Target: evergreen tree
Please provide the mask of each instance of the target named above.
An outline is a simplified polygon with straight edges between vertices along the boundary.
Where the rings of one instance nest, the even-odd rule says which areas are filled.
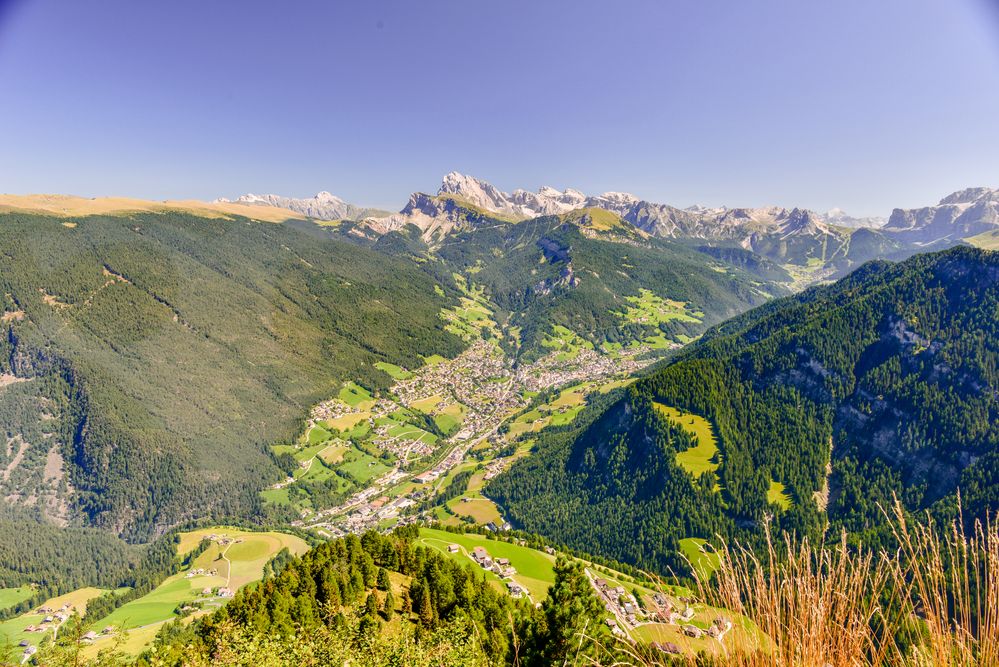
[[[377,586],[380,590],[384,591],[388,591],[391,585],[388,573],[386,569],[381,567],[378,569],[377,580]]]
[[[388,590],[383,602],[383,616],[387,621],[391,620],[394,614],[395,604],[395,600],[391,590]]]

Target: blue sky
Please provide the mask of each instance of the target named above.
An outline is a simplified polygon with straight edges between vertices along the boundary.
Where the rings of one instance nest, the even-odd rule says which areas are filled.
[[[679,205],[799,205],[824,210],[838,205],[856,214],[887,214],[893,206],[924,205],[967,185],[999,185],[999,17],[995,0],[842,0],[818,2],[759,0],[596,1],[378,0],[343,2],[0,0],[0,193],[50,192],[164,198],[232,196],[248,191],[304,196],[325,189],[357,203],[398,209],[412,190],[435,190],[443,173],[456,169],[491,181],[501,188],[574,187],[590,192],[621,190]]]

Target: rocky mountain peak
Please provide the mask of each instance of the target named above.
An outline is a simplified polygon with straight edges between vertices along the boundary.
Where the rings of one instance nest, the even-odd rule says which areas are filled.
[[[999,199],[999,190],[986,187],[971,187],[955,192],[941,199],[939,203],[940,206],[951,205],[972,204],[982,200]]]

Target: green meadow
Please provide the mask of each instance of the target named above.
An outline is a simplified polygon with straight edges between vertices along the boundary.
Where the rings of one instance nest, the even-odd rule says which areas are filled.
[[[8,608],[30,598],[33,593],[32,587],[28,586],[21,586],[14,588],[4,588],[0,589],[0,610]]]
[[[700,416],[683,412],[673,407],[656,403],[656,408],[665,416],[695,436],[698,444],[693,448],[677,453],[676,458],[677,463],[696,478],[707,472],[715,473],[720,465],[716,457],[720,456],[713,428],[709,421]]]

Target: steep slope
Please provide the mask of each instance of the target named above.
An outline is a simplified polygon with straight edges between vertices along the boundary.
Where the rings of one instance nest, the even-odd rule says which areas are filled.
[[[604,554],[650,567],[679,566],[675,551],[683,537],[751,536],[765,515],[776,515],[779,526],[816,534],[829,521],[874,540],[883,520],[877,507],[896,493],[911,509],[928,508],[945,515],[953,511],[959,487],[969,516],[999,507],[999,255],[964,247],[915,257],[898,264],[872,263],[836,283],[773,302],[723,324],[604,411],[596,410],[579,427],[540,439],[536,453],[485,489],[518,525],[577,546],[592,545],[591,535],[599,533]],[[698,417],[704,417],[717,440],[717,454],[690,434]],[[686,452],[703,445],[711,457],[695,468]]]
[[[340,382],[350,377],[376,390],[389,380],[371,366],[380,359],[413,367],[426,354],[456,355],[464,343],[444,331],[439,312],[451,302],[435,290],[436,282],[409,262],[334,239],[318,239],[290,226],[168,212],[66,219],[13,213],[0,215],[0,410],[6,438],[0,445],[0,485],[7,503],[33,508],[52,521],[101,525],[131,538],[144,538],[182,520],[208,515],[253,515],[259,489],[280,477],[265,445],[291,436],[310,405],[328,396]]]

